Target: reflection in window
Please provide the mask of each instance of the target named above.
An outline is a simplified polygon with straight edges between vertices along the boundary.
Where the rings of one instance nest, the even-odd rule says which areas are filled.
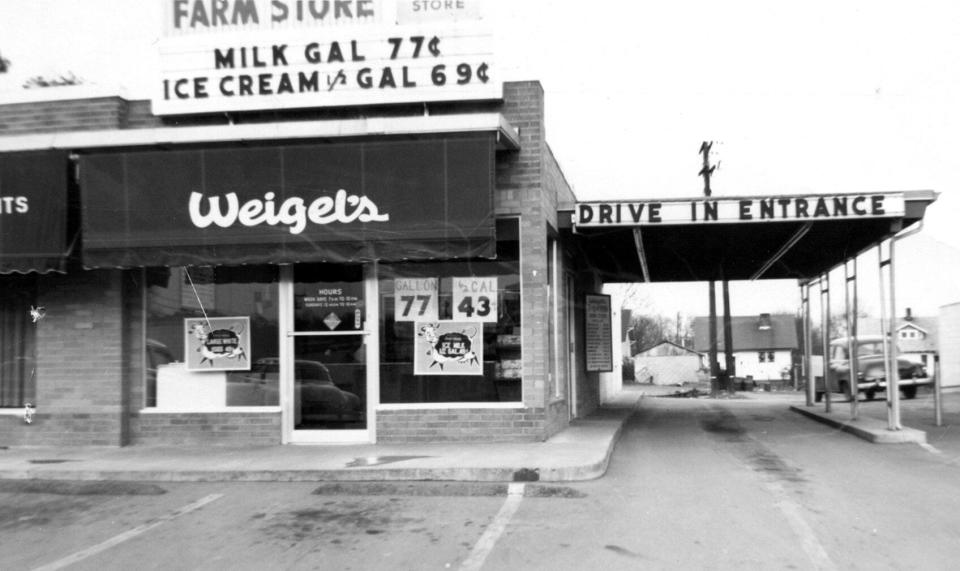
[[[279,374],[265,363],[278,359],[278,275],[276,267],[245,266],[241,268],[189,268],[189,276],[184,268],[147,269],[147,298],[145,406],[173,410],[206,410],[237,406],[277,406],[279,402]],[[249,355],[250,371],[187,371],[184,362],[184,319],[211,317],[249,317],[251,350]]]
[[[382,264],[379,269],[381,335],[380,342],[380,403],[499,402],[517,402],[521,400],[521,306],[519,264],[519,224],[517,219],[497,220],[497,260],[481,260]],[[497,322],[476,323],[482,328],[483,346],[482,375],[414,375],[414,352],[418,350],[415,321],[395,321],[395,278],[438,278],[438,317],[440,321],[452,319],[454,315],[452,283],[454,277],[497,277]]]
[[[37,306],[36,279],[32,276],[4,276],[4,287],[0,295],[0,408],[22,407],[29,402],[36,405],[35,394],[36,383],[35,368],[35,348],[36,326],[31,316],[31,310]]]

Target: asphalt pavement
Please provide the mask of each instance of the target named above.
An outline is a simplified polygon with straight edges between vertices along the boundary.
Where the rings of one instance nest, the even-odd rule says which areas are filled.
[[[626,385],[624,390],[594,413],[571,423],[569,427],[544,442],[522,443],[445,443],[441,444],[225,447],[163,447],[145,446],[82,448],[0,447],[0,479],[96,480],[172,482],[279,481],[383,481],[566,482],[590,480],[603,476],[627,418],[649,398],[713,398],[703,392],[691,393],[688,389],[647,385]],[[872,442],[917,443],[960,456],[960,389],[943,393],[941,426],[936,426],[932,392],[923,392],[914,400],[901,400],[904,431],[889,431],[886,424],[886,403],[879,401],[861,403],[859,420],[850,421],[849,403],[833,402],[833,413],[825,414],[823,402],[808,408],[801,392],[740,392],[719,398],[783,402],[783,406]]]

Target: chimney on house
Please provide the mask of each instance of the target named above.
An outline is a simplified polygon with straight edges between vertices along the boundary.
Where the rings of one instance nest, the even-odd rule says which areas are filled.
[[[912,311],[910,307],[907,307],[905,311],[906,312],[905,316],[905,320],[907,321],[911,321],[913,320]]]
[[[761,313],[759,316],[758,325],[758,329],[762,331],[770,330],[772,327],[771,318],[769,313]]]

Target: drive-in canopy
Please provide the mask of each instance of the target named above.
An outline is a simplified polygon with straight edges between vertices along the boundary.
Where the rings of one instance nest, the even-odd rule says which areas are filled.
[[[574,239],[594,270],[607,282],[778,279],[808,279],[818,276],[923,218],[926,207],[937,199],[934,191],[904,191],[829,195],[782,195],[597,202],[577,202],[569,219]]]

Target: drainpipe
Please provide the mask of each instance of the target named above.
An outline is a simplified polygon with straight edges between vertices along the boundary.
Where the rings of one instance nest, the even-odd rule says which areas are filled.
[[[884,345],[886,361],[887,396],[888,414],[888,430],[902,430],[900,411],[898,354],[895,336],[896,308],[895,281],[895,245],[898,241],[922,231],[923,225],[922,218],[919,223],[915,224],[905,231],[893,235],[889,241],[889,255],[886,263],[882,258],[882,242],[880,246],[880,273],[881,301],[883,297],[883,266],[888,265],[889,295],[889,305],[890,317],[883,329],[886,337]],[[882,311],[881,320],[882,324],[886,321]]]

